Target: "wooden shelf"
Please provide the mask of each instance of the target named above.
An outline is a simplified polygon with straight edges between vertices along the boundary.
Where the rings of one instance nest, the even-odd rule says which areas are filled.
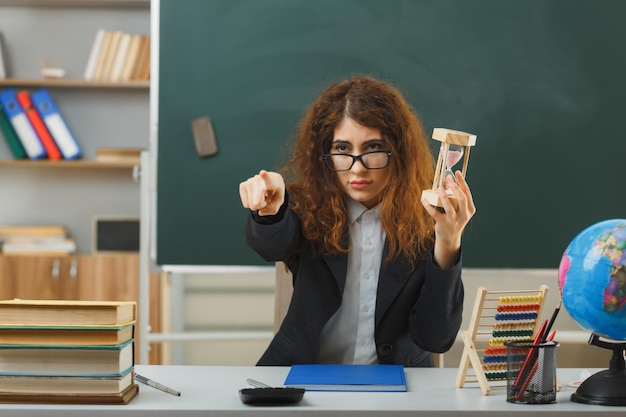
[[[116,7],[139,8],[150,8],[150,0],[0,0],[0,6],[40,7]]]
[[[138,163],[130,162],[101,162],[93,160],[72,160],[68,161],[64,160],[59,161],[41,160],[0,160],[0,166],[34,168],[46,168],[61,169],[70,168],[93,169],[130,169],[140,165]]]
[[[25,87],[45,87],[52,88],[57,87],[68,88],[92,88],[115,89],[149,89],[150,85],[149,81],[110,82],[102,82],[88,81],[76,79],[28,79],[8,78],[0,80],[0,86]]]

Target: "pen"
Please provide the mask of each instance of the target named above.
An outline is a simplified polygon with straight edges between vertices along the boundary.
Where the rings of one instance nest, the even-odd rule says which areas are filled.
[[[136,373],[135,374],[135,378],[140,382],[160,390],[176,396],[180,396],[181,394],[180,392],[163,385]]]
[[[256,380],[249,378],[245,381],[249,384],[257,388],[272,388],[271,386]]]

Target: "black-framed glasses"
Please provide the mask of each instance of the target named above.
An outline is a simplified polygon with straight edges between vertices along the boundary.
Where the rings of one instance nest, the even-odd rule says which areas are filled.
[[[392,153],[391,151],[373,151],[371,152],[367,152],[359,155],[343,154],[322,154],[323,158],[326,162],[329,168],[334,171],[347,171],[351,169],[356,161],[359,160],[366,169],[385,169],[389,164],[389,160]]]

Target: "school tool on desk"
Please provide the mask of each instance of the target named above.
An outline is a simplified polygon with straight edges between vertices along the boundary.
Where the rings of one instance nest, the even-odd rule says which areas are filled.
[[[0,92],[0,103],[6,115],[14,129],[29,159],[40,159],[46,157],[46,152],[44,147],[18,101],[16,93],[14,89],[9,88]]]
[[[20,140],[0,104],[0,129],[9,147],[12,154],[15,159],[23,159],[27,157],[26,153]]]
[[[528,365],[528,370],[524,375],[518,386],[512,385],[510,394],[514,394],[517,401],[521,400],[527,391],[541,364],[543,371],[542,370],[541,380],[538,380],[534,389],[539,394],[544,395],[545,391],[554,389],[555,394],[557,389],[553,386],[553,381],[555,377],[555,355],[548,349],[552,349],[559,345],[550,342],[552,342],[557,331],[552,331],[550,336],[539,345],[530,347],[529,354],[533,353],[535,359]],[[549,356],[549,360],[545,359]]]
[[[55,141],[63,156],[63,158],[69,160],[78,158],[82,156],[82,151],[75,138],[58,109],[54,101],[46,89],[41,89],[31,94],[32,101],[43,120],[45,124]]]
[[[531,341],[540,324],[537,318],[541,316],[548,290],[546,284],[537,289],[504,291],[489,291],[484,287],[478,288],[468,330],[462,331],[461,335],[464,346],[456,382],[457,388],[462,388],[468,383],[478,383],[484,395],[488,395],[495,388],[502,389],[506,388],[507,376],[507,350],[503,343],[522,340]]]
[[[259,387],[255,388],[244,388],[239,390],[240,399],[244,404],[253,405],[271,405],[294,404],[300,402],[304,395],[306,390],[302,388],[291,388],[287,387],[283,388],[279,387]]]
[[[110,325],[106,326],[98,325],[93,326],[71,325],[49,325],[45,326],[35,325],[0,325],[0,344],[50,345],[61,345],[70,343],[75,346],[94,345],[114,345],[121,344],[134,338],[134,325],[132,322],[124,325]]]
[[[136,302],[103,302],[52,300],[12,300],[0,302],[0,402],[60,403],[111,404],[126,404],[139,392],[134,380],[134,327],[136,320]]]
[[[81,301],[59,300],[27,300],[16,299],[0,301],[0,325],[48,325],[52,326],[65,325],[122,325],[136,320],[136,302],[124,301]]]
[[[296,364],[291,367],[284,384],[286,387],[301,388],[312,391],[376,391],[403,392],[407,390],[404,367],[400,365],[371,365],[349,364]]]
[[[98,376],[119,376],[125,373],[134,366],[133,349],[133,341],[131,340],[119,345],[24,345],[6,344],[0,345],[0,375],[6,374],[40,376],[77,376],[81,375]]]
[[[537,362],[539,354],[539,348],[530,348],[528,353],[521,367],[512,387],[512,394],[520,398],[525,391],[537,368]],[[555,334],[551,329],[560,310],[561,304],[560,302],[552,314],[550,321],[545,320],[542,324],[537,333],[533,342],[533,346],[540,346],[553,339]]]
[[[175,390],[143,376],[138,374],[135,374],[135,378],[140,382],[147,385],[162,391],[176,396],[180,396],[181,394],[179,391]]]
[[[7,392],[0,392],[0,402],[13,403],[59,404],[127,404],[139,393],[138,384],[132,384],[122,391],[114,394],[104,393],[64,393],[56,394],[52,393],[26,392],[17,393]]]
[[[273,387],[250,378],[247,378],[246,382],[256,388],[244,388],[239,390],[239,395],[242,402],[249,405],[273,405],[292,404],[297,403],[302,400],[306,389],[301,388]]]
[[[527,351],[527,353],[511,387],[510,392],[511,396],[516,396],[527,377],[536,360],[537,354],[537,349],[533,347],[540,345],[547,323],[546,319],[541,325],[532,341],[531,347]]]
[[[129,368],[123,373],[119,375],[107,376],[86,376],[82,375],[72,376],[50,376],[28,375],[12,375],[0,374],[0,392],[9,393],[21,393],[25,392],[45,394],[92,394],[96,393],[103,394],[116,394],[125,390],[133,384],[133,369]]]

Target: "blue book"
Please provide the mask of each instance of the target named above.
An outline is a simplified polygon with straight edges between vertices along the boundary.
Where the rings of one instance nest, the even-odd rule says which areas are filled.
[[[9,88],[0,92],[0,102],[7,118],[13,127],[29,159],[36,159],[45,158],[47,155],[46,151],[35,130],[32,126],[26,114],[17,100],[17,95],[14,89]]]
[[[45,88],[31,94],[31,99],[62,154],[64,159],[69,160],[82,157],[82,151],[76,140],[49,93]]]
[[[372,365],[350,364],[296,364],[291,367],[284,384],[286,387],[301,388],[311,391],[370,391],[403,392],[407,391],[404,367],[400,365]]]

